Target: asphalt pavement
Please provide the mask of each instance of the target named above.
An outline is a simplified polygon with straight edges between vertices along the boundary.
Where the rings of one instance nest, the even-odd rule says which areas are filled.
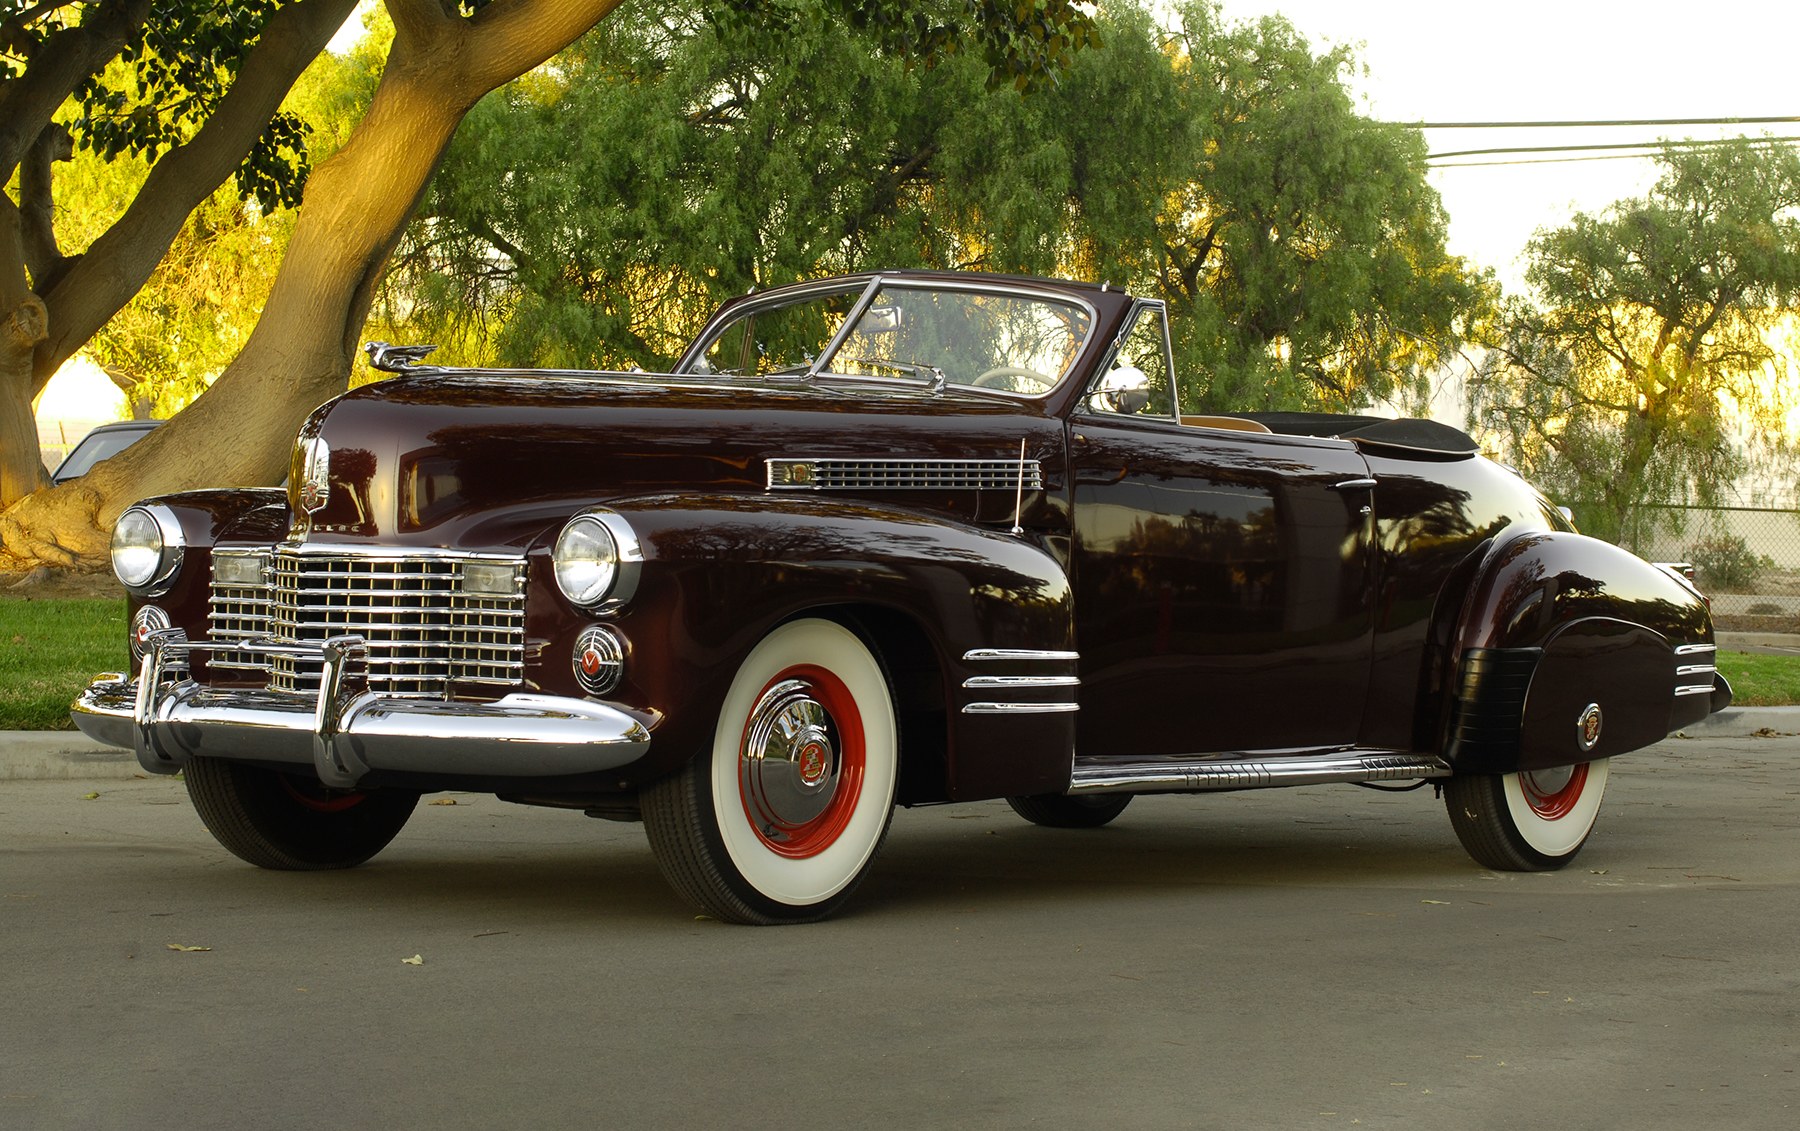
[[[231,858],[202,830],[180,783],[51,739],[33,754],[0,736],[0,766],[44,768],[0,781],[0,1124],[12,1129],[660,1127],[1589,1128],[1790,1128],[1800,1121],[1800,746],[1793,715],[1744,715],[1732,731],[1672,739],[1616,760],[1596,833],[1571,867],[1548,874],[1492,873],[1469,862],[1430,789],[1397,795],[1342,786],[1138,799],[1112,826],[1091,832],[1035,829],[998,802],[901,811],[868,880],[841,918],[804,928],[736,928],[698,917],[668,891],[638,828],[459,793],[428,799],[393,845],[363,869],[323,874],[265,873]]]

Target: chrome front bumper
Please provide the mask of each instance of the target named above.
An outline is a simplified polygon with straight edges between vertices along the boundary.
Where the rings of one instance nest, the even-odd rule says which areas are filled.
[[[113,674],[94,681],[71,706],[71,717],[80,730],[99,741],[133,750],[147,772],[175,773],[193,756],[288,763],[310,767],[325,785],[350,789],[372,771],[528,779],[595,773],[630,764],[648,752],[652,736],[639,720],[612,706],[580,699],[515,692],[491,703],[376,696],[362,687],[354,672],[363,642],[355,636],[336,637],[315,648],[282,645],[189,643],[175,629],[150,634],[136,680]],[[323,659],[323,674],[316,700],[252,689],[215,689],[169,675],[170,660],[223,646],[237,651],[281,649]]]

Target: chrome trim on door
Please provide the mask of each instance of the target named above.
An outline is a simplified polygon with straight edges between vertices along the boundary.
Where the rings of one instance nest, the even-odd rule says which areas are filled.
[[[1079,704],[1072,702],[1055,702],[1037,703],[1015,702],[984,702],[967,703],[962,709],[961,713],[971,715],[1008,715],[1062,713],[1072,713],[1080,710]]]
[[[1058,675],[1040,676],[985,675],[969,677],[961,685],[966,689],[989,688],[1071,687],[1080,685],[1080,677]]]
[[[969,662],[1028,660],[1059,661],[1074,661],[1079,659],[1081,653],[1073,651],[988,648],[979,648],[966,651],[961,659]]]

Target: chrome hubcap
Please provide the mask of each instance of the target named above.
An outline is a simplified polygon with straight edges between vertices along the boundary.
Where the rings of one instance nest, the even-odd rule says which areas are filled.
[[[842,766],[833,719],[806,681],[794,679],[772,684],[753,708],[740,752],[739,779],[748,815],[762,834],[770,840],[785,840],[790,832],[820,817],[830,806],[839,784]]]

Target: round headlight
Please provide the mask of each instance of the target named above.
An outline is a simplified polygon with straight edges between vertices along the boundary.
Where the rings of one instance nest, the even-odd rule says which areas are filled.
[[[618,552],[616,543],[607,528],[593,515],[579,515],[565,525],[556,542],[553,559],[557,584],[566,597],[577,606],[592,606],[605,598],[617,574]]]
[[[111,544],[111,560],[116,575],[127,588],[153,595],[165,591],[180,565],[183,543],[180,526],[173,513],[163,506],[152,504],[129,507],[115,523]]]
[[[603,604],[615,607],[629,600],[636,589],[639,564],[643,559],[635,533],[622,516],[610,510],[594,509],[577,515],[566,523],[557,537],[552,554],[555,579],[560,590],[574,605],[593,610]]]

